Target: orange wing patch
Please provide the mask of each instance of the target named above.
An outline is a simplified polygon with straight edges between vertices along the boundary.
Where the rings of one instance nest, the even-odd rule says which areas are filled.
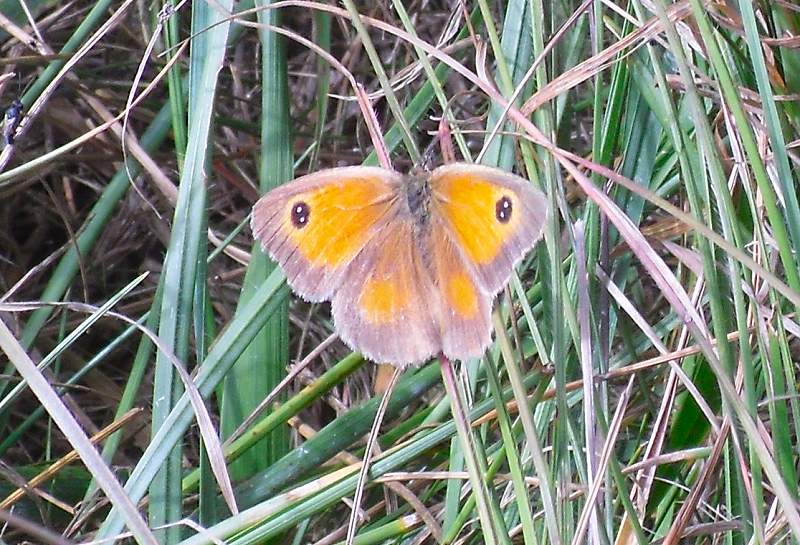
[[[255,204],[251,223],[254,234],[265,250],[284,269],[288,284],[302,297],[311,301],[322,301],[330,298],[342,282],[344,271],[363,248],[389,223],[398,210],[398,189],[402,180],[397,173],[376,167],[343,167],[306,175],[269,192]]]
[[[308,194],[300,194],[287,201],[283,214],[283,229],[288,237],[307,261],[314,266],[337,267],[352,259],[372,234],[370,230],[387,212],[391,205],[382,187],[367,179],[350,179],[324,186]]]
[[[509,237],[517,228],[520,215],[513,212],[519,209],[519,202],[516,194],[506,188],[466,174],[443,177],[437,188],[438,193],[447,197],[441,204],[441,211],[452,227],[457,240],[468,258],[478,264],[488,264],[497,257]],[[498,220],[505,213],[508,221]]]
[[[357,301],[357,307],[361,319],[370,324],[381,325],[394,322],[400,319],[414,319],[412,308],[421,303],[422,298],[418,292],[419,275],[424,273],[419,266],[419,261],[414,246],[412,227],[409,223],[400,222],[390,228],[381,244],[381,248],[371,264],[368,277],[361,288]]]
[[[522,178],[498,169],[477,165],[451,164],[437,168],[431,175],[432,203],[431,214],[441,219],[443,226],[457,247],[470,272],[483,290],[491,295],[496,293],[505,285],[515,266],[540,237],[548,214],[549,205],[545,195]]]
[[[366,321],[373,324],[384,324],[392,322],[397,314],[408,309],[410,302],[409,288],[407,275],[398,275],[398,277],[389,279],[372,279],[366,282],[362,290],[359,306]]]
[[[444,270],[445,276],[443,280],[445,289],[445,295],[448,303],[456,312],[458,316],[466,318],[471,318],[475,316],[479,309],[477,288],[475,282],[463,271],[458,271],[448,274]]]

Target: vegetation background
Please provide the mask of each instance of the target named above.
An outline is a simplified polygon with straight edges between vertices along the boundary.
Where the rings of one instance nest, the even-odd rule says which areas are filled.
[[[436,362],[405,373],[392,399],[363,505],[369,518],[359,533],[358,543],[775,543],[800,541],[798,351],[800,295],[800,209],[797,192],[800,128],[800,8],[790,0],[493,1],[279,2],[197,2],[174,5],[121,0],[0,0],[1,100],[6,112],[0,157],[0,316],[0,543],[105,543],[122,532],[139,543],[334,543],[343,539],[358,462],[378,404],[373,383],[377,371],[335,339],[327,305],[308,305],[288,295],[280,274],[252,244],[247,215],[259,194],[302,173],[342,164],[376,164],[374,143],[383,142],[402,172],[453,142],[458,158],[522,173],[549,195],[554,210],[544,238],[495,305],[496,342],[483,360],[459,364],[460,381],[470,401],[475,442],[459,441]],[[480,486],[465,472],[465,456],[478,461]]]

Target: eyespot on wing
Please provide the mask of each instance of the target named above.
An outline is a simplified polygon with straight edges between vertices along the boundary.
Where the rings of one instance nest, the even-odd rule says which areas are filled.
[[[487,292],[493,295],[505,285],[514,267],[533,246],[540,237],[549,211],[548,201],[543,193],[532,186],[527,180],[501,170],[485,166],[457,163],[440,167],[431,173],[431,185],[433,197],[433,213],[439,217],[467,263],[473,269],[480,284]]]
[[[285,271],[290,286],[303,297],[314,302],[329,299],[341,281],[341,275],[351,261],[396,210],[397,191],[402,179],[398,173],[376,167],[346,167],[326,170],[304,176],[274,189],[259,200],[254,207],[251,225],[255,236],[261,243],[262,247]]]

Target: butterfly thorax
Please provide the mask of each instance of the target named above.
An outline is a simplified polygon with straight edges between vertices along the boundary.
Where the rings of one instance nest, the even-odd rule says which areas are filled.
[[[404,177],[404,186],[406,193],[406,198],[409,212],[414,219],[415,226],[421,230],[426,230],[429,222],[429,212],[431,201],[430,173],[419,171],[413,171]]]

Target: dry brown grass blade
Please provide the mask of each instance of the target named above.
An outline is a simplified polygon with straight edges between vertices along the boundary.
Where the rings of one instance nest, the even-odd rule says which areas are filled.
[[[36,539],[36,542],[45,545],[73,545],[73,542],[47,528],[4,510],[0,509],[0,520],[13,528],[15,528]]]
[[[183,364],[172,351],[168,349],[156,334],[127,316],[113,311],[106,311],[105,316],[112,317],[136,328],[149,338],[158,349],[163,352],[176,370],[190,399],[210,462],[212,470],[225,500],[231,512],[237,513],[238,509],[231,481],[227,469],[221,443],[207,408],[197,387]],[[73,302],[65,303],[52,303],[24,302],[22,303],[8,303],[0,304],[0,309],[11,312],[29,310],[49,306],[68,308],[75,311],[94,314],[100,309],[91,305]]]
[[[654,17],[646,23],[620,40],[612,43],[609,47],[556,77],[543,88],[530,97],[520,109],[523,115],[529,115],[542,105],[565,93],[578,85],[587,81],[605,70],[618,61],[617,56],[624,52],[628,55],[664,31],[663,26],[658,18]],[[670,6],[669,17],[674,22],[679,21],[689,16],[691,8],[686,0]]]
[[[696,345],[669,352],[615,369],[607,373],[595,375],[592,380],[599,381],[608,381],[626,377],[661,365],[667,364],[672,361],[677,362],[681,360],[702,353],[702,348]],[[477,426],[497,418],[496,410],[491,410],[485,415],[473,421],[473,426]],[[568,392],[582,390],[584,383],[584,379],[578,379],[567,383],[564,389]],[[555,398],[557,388],[553,387],[544,391],[541,395],[541,400],[547,400]],[[508,401],[505,408],[512,414],[518,412],[518,404],[514,401]],[[738,332],[730,332],[727,337],[727,341],[733,341],[739,338]],[[712,345],[717,343],[713,340]]]
[[[0,502],[0,510],[8,510],[28,492],[32,492],[35,488],[56,476],[61,470],[79,459],[79,454],[74,449],[47,467],[46,469],[35,476],[27,483],[25,489],[19,489],[13,492]],[[99,444],[112,434],[126,425],[142,412],[142,408],[136,408],[127,412],[118,420],[105,427],[90,438],[90,442],[95,445]]]
[[[23,135],[28,131],[34,120],[65,77],[71,76],[71,73],[75,66],[100,40],[104,36],[120,23],[127,10],[134,0],[125,0],[106,21],[80,48],[64,65],[58,73],[30,107],[17,128],[13,136],[15,139]],[[13,156],[14,150],[14,145],[6,145],[0,153],[0,173],[4,170]]]
[[[369,473],[369,469],[373,455],[373,451],[377,446],[377,441],[379,432],[388,403],[399,378],[402,373],[402,369],[396,366],[392,377],[383,395],[371,429],[368,437],[363,460],[360,468],[354,496],[353,503],[347,529],[346,544],[350,545],[354,542],[356,533],[359,525],[359,520],[361,515],[360,510],[363,493],[366,486]]]

